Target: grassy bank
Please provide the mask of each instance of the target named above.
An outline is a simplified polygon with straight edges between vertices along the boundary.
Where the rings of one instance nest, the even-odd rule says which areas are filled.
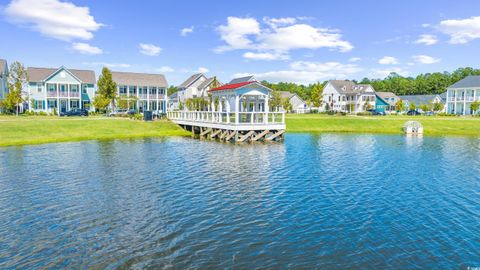
[[[39,116],[0,116],[0,146],[8,146],[59,142],[76,141],[96,139],[116,139],[133,138],[156,137],[183,135],[189,134],[174,124],[166,120],[151,122],[136,121],[124,118],[107,118],[99,117],[77,118],[43,117]]]
[[[402,134],[402,128],[404,123],[409,120],[419,121],[424,127],[424,133],[427,135],[451,135],[474,136],[480,136],[480,118],[456,117],[422,116],[334,116],[315,114],[307,114],[303,115],[290,115],[286,116],[287,132],[334,132],[357,133],[372,133],[395,134]]]
[[[190,134],[176,125],[166,120],[151,122],[146,122],[120,118],[91,117],[85,118],[70,118],[27,116],[0,116],[0,146],[7,146],[76,141],[98,139],[118,139],[175,136],[186,136]],[[332,116],[316,114],[296,115],[286,115],[287,132],[291,133],[296,132],[320,133],[325,132],[366,133],[402,134],[402,125],[409,120],[416,120],[423,124],[426,135],[445,135],[480,136],[480,118],[447,117],[371,116]]]

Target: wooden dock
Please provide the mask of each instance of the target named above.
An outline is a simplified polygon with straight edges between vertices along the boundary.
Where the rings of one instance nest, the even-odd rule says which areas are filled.
[[[183,128],[191,132],[193,137],[198,137],[204,139],[218,140],[228,142],[239,142],[274,141],[279,141],[283,140],[286,127],[285,124],[285,114],[282,112],[246,112],[236,113],[197,111],[174,111],[167,114],[169,119]]]

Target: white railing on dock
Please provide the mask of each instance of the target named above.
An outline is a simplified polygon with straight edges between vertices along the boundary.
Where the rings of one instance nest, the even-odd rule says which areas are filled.
[[[238,121],[236,118],[237,113],[231,112],[230,113],[224,112],[194,111],[172,111],[167,113],[168,118],[172,120],[178,120],[187,121],[208,123],[229,124],[240,124],[238,125],[248,124],[252,125],[259,124],[285,124],[285,112],[238,112]]]

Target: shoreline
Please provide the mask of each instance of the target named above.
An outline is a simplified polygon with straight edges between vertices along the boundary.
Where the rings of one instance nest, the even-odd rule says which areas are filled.
[[[124,118],[95,117],[81,118],[69,118],[34,116],[0,116],[0,147],[35,145],[54,143],[75,142],[92,140],[139,139],[152,138],[152,139],[178,136],[187,138],[190,134],[168,120],[160,120],[152,122],[146,122]],[[316,114],[302,114],[298,115],[290,114],[286,116],[287,134],[358,134],[403,135],[402,127],[404,122],[411,120],[419,121],[424,125],[425,131],[422,137],[442,137],[446,136],[461,137],[480,137],[480,118],[470,118],[430,116],[431,117],[417,116],[331,116]]]

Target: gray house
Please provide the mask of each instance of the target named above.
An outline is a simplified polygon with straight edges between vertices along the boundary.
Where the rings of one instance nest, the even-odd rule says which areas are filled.
[[[426,105],[436,103],[440,103],[445,105],[445,100],[442,96],[442,95],[435,94],[433,95],[407,95],[399,96],[403,101],[407,110],[409,109],[410,104],[414,103],[417,108],[421,105]]]
[[[167,97],[166,93],[167,89],[167,82],[165,76],[162,74],[136,73],[130,72],[120,72],[112,71],[112,79],[117,85],[117,95],[121,98],[131,101],[132,105],[129,109],[135,109],[140,112],[144,112],[145,110],[166,113],[167,103]]]

